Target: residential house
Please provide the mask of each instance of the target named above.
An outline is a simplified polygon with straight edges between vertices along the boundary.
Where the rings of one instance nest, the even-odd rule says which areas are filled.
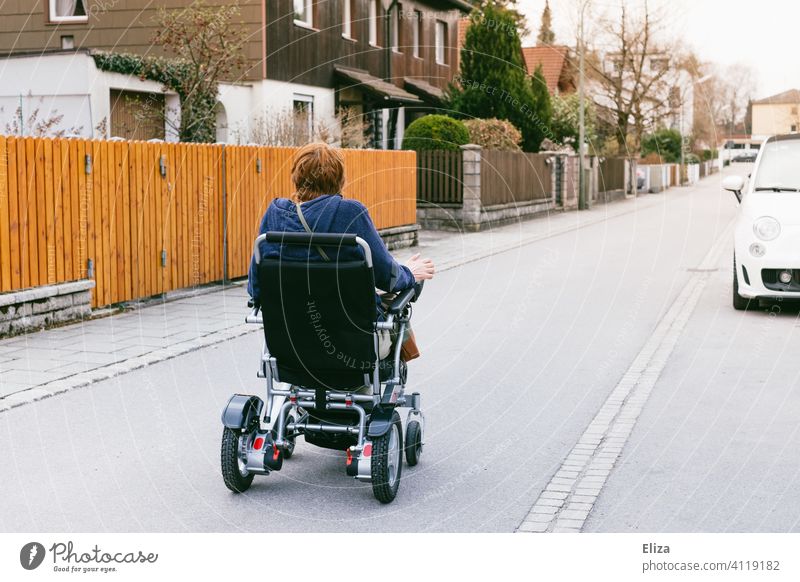
[[[793,89],[761,99],[752,102],[752,135],[754,139],[762,140],[772,135],[794,133],[800,131],[800,90]]]
[[[398,148],[405,127],[414,118],[436,108],[455,71],[457,58],[457,22],[472,6],[462,0],[239,0],[247,66],[240,76],[221,85],[217,110],[218,140],[250,142],[259,121],[286,114],[306,120],[309,133],[319,124],[333,122],[338,108],[348,106],[368,120],[374,147]],[[125,0],[46,0],[31,2],[6,2],[0,6],[0,53],[7,55],[0,63],[0,129],[23,125],[34,113],[57,120],[53,127],[91,137],[178,139],[170,120],[179,119],[179,98],[154,82],[98,70],[89,52],[95,50],[166,56],[160,47],[152,46],[158,6],[173,9],[189,6],[192,0]],[[165,125],[136,123],[138,102],[163,105],[168,115]],[[225,0],[207,0],[210,5],[226,4]]]
[[[562,45],[541,45],[543,46],[522,47],[523,56],[529,76],[534,74],[537,68],[541,66],[548,90],[552,94],[565,94],[575,92],[578,84],[577,69],[572,52],[569,47]]]
[[[635,86],[641,97],[639,106],[647,128],[654,129],[665,127],[679,131],[683,135],[689,135],[693,126],[695,100],[694,95],[694,87],[696,80],[689,72],[675,63],[669,54],[656,52],[644,56],[631,53],[626,55],[627,62],[623,64],[621,54],[612,52],[601,55],[600,65],[603,69],[604,75],[611,82],[604,83],[592,82],[589,91],[593,95],[599,110],[609,106],[617,90],[621,89],[623,95],[629,96]]]

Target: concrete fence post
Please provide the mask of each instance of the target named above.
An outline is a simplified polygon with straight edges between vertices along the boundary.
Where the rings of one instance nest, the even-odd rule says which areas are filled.
[[[464,230],[471,231],[480,231],[481,222],[481,146],[472,144],[461,145],[463,165],[463,189],[462,222]]]

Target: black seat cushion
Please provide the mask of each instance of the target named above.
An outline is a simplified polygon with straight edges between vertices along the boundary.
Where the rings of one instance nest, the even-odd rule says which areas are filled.
[[[310,388],[353,389],[364,385],[364,375],[371,373],[375,366],[374,326],[376,318],[376,310],[373,273],[364,260],[329,262],[264,258],[257,267],[265,337],[269,352],[277,360],[279,380]]]

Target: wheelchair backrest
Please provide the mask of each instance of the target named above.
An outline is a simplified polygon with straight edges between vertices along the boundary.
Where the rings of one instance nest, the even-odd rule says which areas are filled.
[[[270,355],[276,358],[279,380],[307,387],[339,389],[355,388],[364,384],[364,374],[373,371],[376,360],[374,325],[376,320],[376,309],[374,279],[370,258],[360,251],[355,235],[290,233],[267,233],[264,237],[267,243],[287,245],[323,246],[331,261],[261,257],[257,251],[259,290],[265,337]]]

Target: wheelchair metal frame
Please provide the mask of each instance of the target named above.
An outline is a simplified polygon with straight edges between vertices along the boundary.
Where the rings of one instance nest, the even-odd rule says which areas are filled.
[[[369,433],[367,425],[368,410],[362,405],[371,404],[371,412],[384,405],[391,410],[398,407],[409,407],[405,426],[413,418],[419,422],[423,444],[425,429],[424,416],[420,408],[420,396],[417,392],[407,397],[405,393],[405,378],[401,378],[400,367],[402,340],[409,320],[410,307],[406,306],[402,313],[396,316],[389,312],[385,321],[376,322],[373,337],[376,355],[378,351],[378,330],[394,331],[397,325],[397,333],[393,355],[393,376],[382,383],[380,377],[380,359],[376,358],[374,369],[371,374],[364,374],[365,385],[371,385],[372,395],[333,390],[325,390],[325,407],[329,410],[353,410],[358,413],[358,426],[317,424],[309,423],[309,415],[304,409],[317,407],[316,391],[293,385],[288,389],[276,388],[275,383],[280,383],[276,358],[270,356],[265,339],[257,376],[266,380],[266,404],[261,409],[258,421],[260,431],[275,431],[274,445],[280,449],[288,447],[287,433],[300,434],[310,431],[336,433],[357,434],[357,444],[349,449],[357,466],[356,478],[361,481],[371,481],[369,458],[362,455],[370,436],[381,436]],[[264,325],[259,306],[255,306],[252,311],[245,319],[246,323]],[[363,239],[356,237],[356,241],[363,250],[368,267],[373,268],[371,249]],[[260,263],[261,257],[259,246],[267,237],[262,234],[255,240],[253,253],[256,263]],[[291,411],[295,421],[287,424],[286,419]],[[255,467],[248,469],[259,472]],[[276,407],[278,413],[273,417]]]

